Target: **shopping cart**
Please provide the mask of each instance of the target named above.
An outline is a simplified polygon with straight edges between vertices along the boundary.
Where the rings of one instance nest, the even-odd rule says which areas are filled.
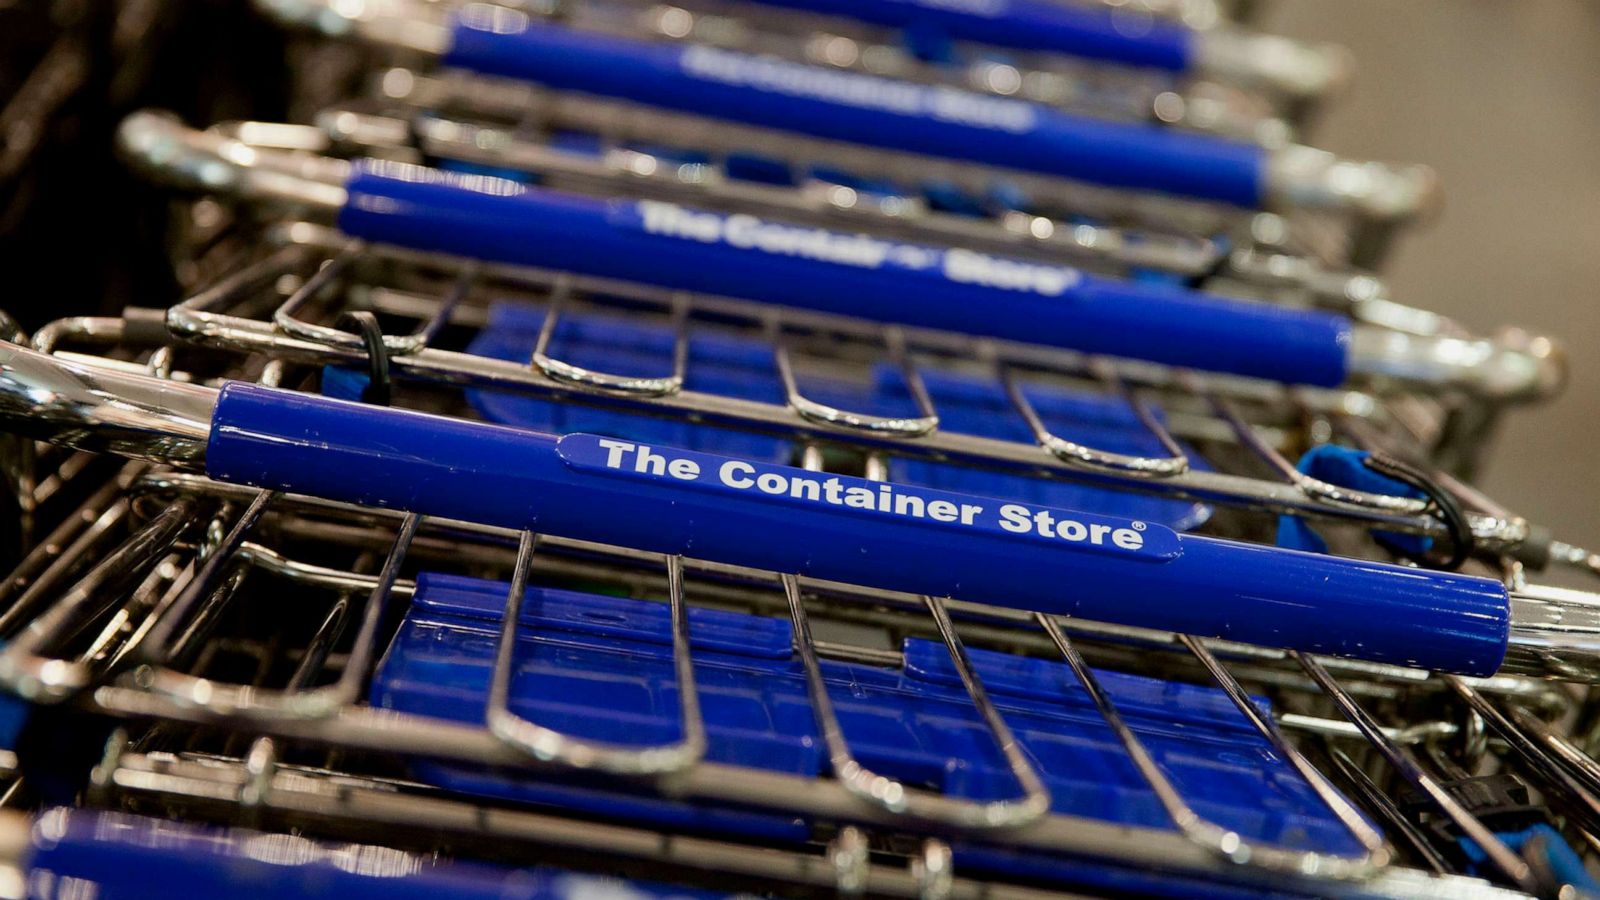
[[[1007,884],[1086,886],[1094,890],[1193,890],[1195,881],[1323,895],[1449,893],[1469,889],[1393,862],[1370,817],[1436,871],[1477,870],[1539,892],[1564,844],[1512,801],[1526,785],[1507,775],[1489,785],[1465,776],[1488,757],[1582,805],[1584,756],[1552,723],[1581,715],[1572,695],[1510,673],[1475,679],[1256,648],[1237,640],[1491,674],[1514,622],[1506,669],[1581,678],[1590,664],[1582,595],[1521,586],[1510,603],[1494,581],[1181,535],[1207,512],[1190,501],[1140,506],[1135,520],[1071,514],[1086,538],[1101,526],[1099,551],[1061,548],[1078,532],[1058,515],[1052,536],[963,533],[959,496],[936,487],[974,488],[942,462],[1014,474],[991,491],[1076,475],[1062,441],[1028,441],[1063,387],[1035,373],[1001,386],[1023,440],[924,430],[914,417],[848,414],[801,393],[851,393],[795,368],[805,334],[766,346],[786,407],[683,389],[699,382],[704,348],[677,337],[688,321],[608,314],[584,301],[583,282],[373,249],[324,267],[295,243],[166,314],[63,322],[7,352],[9,427],[94,449],[197,465],[219,480],[163,471],[122,473],[149,516],[73,584],[69,575],[31,587],[0,659],[6,684],[33,699],[222,730],[222,745],[172,753],[112,735],[90,793],[335,832],[378,822],[394,843],[437,840],[491,855],[508,846],[618,855],[675,871],[890,893],[1004,892]],[[1139,398],[1101,428],[1178,449],[1181,474],[1130,476],[1125,460],[1095,467],[1077,502],[1101,510],[1110,486],[1173,490],[1239,513],[1216,527],[1258,537],[1284,511],[1461,541],[1424,500],[1347,490],[1316,500],[1270,436],[1197,375],[1162,394],[1163,406],[1186,390],[1202,413],[1181,439]],[[60,355],[64,342],[165,343],[165,325],[207,347],[248,351],[224,372],[258,370],[269,384],[315,364],[324,392],[395,396],[454,414],[446,419],[232,384],[220,398],[175,367],[172,349],[130,365]],[[956,523],[909,523],[672,485],[691,463],[755,483],[858,470],[871,484],[957,505]],[[606,434],[643,434],[651,421],[743,459],[680,450],[636,478],[607,469],[604,438],[570,435],[561,442],[467,422],[463,405],[522,426],[577,403],[630,413],[604,419]],[[346,291],[420,325],[408,348],[368,327],[331,341],[328,279],[384,271],[392,285]],[[1477,548],[1594,566],[1583,552],[1549,541],[1532,546],[1526,524],[1465,489]],[[663,377],[598,373],[550,351],[619,351],[619,328],[656,324],[654,356],[677,368]],[[466,364],[490,362],[494,339],[543,359],[518,388],[560,404],[508,406]],[[900,346],[911,394],[950,396],[970,347]],[[1231,791],[1190,768],[1188,739],[1243,741]],[[486,297],[525,296],[562,306],[577,331],[513,307],[480,319]],[[1370,773],[1410,785],[1439,807],[1430,818],[1380,801]],[[867,710],[908,709],[910,724],[956,715],[957,732],[872,730]],[[1039,726],[1039,684],[1105,720]],[[1335,408],[1313,419],[1350,440],[1396,436]],[[455,401],[403,393],[409,375],[475,388]],[[1088,765],[1131,792],[1115,802],[1070,776]],[[958,766],[931,781],[925,755],[892,752],[898,737]],[[278,330],[214,311],[278,307]],[[1294,481],[1234,473],[1243,451]],[[1368,805],[1361,813],[1308,762],[1307,752]],[[280,759],[289,745],[327,748],[310,768]],[[1086,665],[1080,643],[1097,663],[1177,681],[1145,683]],[[430,346],[474,323],[471,354]],[[1061,759],[1042,750],[1052,738],[1095,743]],[[1197,563],[1164,585],[1140,567]],[[928,599],[950,594],[1071,617]],[[645,686],[644,708],[615,693],[619,678]],[[1182,637],[1128,624],[1227,634],[1230,641]],[[1271,719],[1243,685],[1276,693]],[[1415,713],[1444,704],[1460,712],[1419,723]],[[751,702],[772,733],[748,735]],[[1202,457],[1179,440],[1232,448]],[[1384,729],[1369,706],[1408,724]]]
[[[1122,227],[1060,210],[1041,210],[1014,197],[1001,199],[969,194],[946,182],[911,184],[870,179],[823,158],[806,162],[798,172],[790,162],[747,153],[712,154],[696,146],[668,147],[561,128],[559,121],[507,126],[446,116],[436,111],[400,115],[369,102],[343,101],[315,115],[320,128],[253,122],[219,126],[211,130],[261,150],[317,151],[438,165],[460,171],[501,175],[591,193],[681,201],[726,212],[760,212],[832,227],[861,227],[911,240],[958,243],[976,249],[1074,264],[1127,277],[1199,286],[1282,302],[1328,306],[1381,325],[1426,333],[1439,329],[1438,318],[1394,303],[1381,280],[1367,272],[1325,265],[1303,252],[1295,253],[1277,217],[1266,214],[1252,226],[1249,240],[1237,246],[1211,235],[1173,230],[1170,221],[1157,230]]]
[[[390,104],[434,111],[464,111],[519,122],[540,118],[590,133],[779,159],[835,159],[868,178],[890,182],[910,171],[981,198],[1001,187],[1002,200],[1100,218],[1134,218],[1149,223],[1184,223],[1191,232],[1245,235],[1240,209],[1304,210],[1320,221],[1305,229],[1326,252],[1370,268],[1380,258],[1396,228],[1436,204],[1435,178],[1425,167],[1393,167],[1338,159],[1330,154],[1292,143],[1272,147],[1103,118],[916,77],[890,78],[778,55],[806,42],[772,39],[750,53],[700,41],[676,42],[656,28],[647,36],[630,36],[638,16],[606,15],[604,5],[578,5],[558,26],[539,11],[470,4],[369,3],[346,17],[337,3],[265,3],[262,7],[285,20],[388,49],[409,63],[381,75],[379,93]],[[1325,225],[1351,226],[1349,247]]]
[[[1594,751],[1595,595],[1539,584],[1541,570],[1592,579],[1600,557],[1555,539],[1443,470],[1470,445],[1461,424],[1557,387],[1560,367],[1547,340],[1474,339],[1418,311],[1389,307],[1403,322],[1300,308],[1283,285],[1255,279],[1274,306],[1224,300],[1145,273],[1126,255],[1070,271],[1043,254],[955,250],[925,221],[785,224],[802,191],[756,190],[693,209],[702,181],[635,182],[568,162],[436,152],[412,137],[352,141],[345,109],[322,131],[254,123],[197,133],[148,116],[132,120],[124,143],[164,176],[204,190],[181,249],[193,295],[110,318],[65,318],[0,349],[0,427],[29,439],[3,450],[44,537],[0,587],[0,683],[22,700],[0,710],[7,800],[47,810],[0,830],[17,882],[44,896],[188,889],[638,896],[716,892],[1021,898],[1049,893],[1275,896],[1579,896],[1600,818]],[[457,172],[321,157],[328,133],[381,157],[421,151]],[[898,264],[875,281],[856,263],[883,248]],[[672,220],[651,242],[629,214]],[[759,254],[724,239],[735,216]],[[472,123],[431,117],[436,140]],[[566,193],[526,187],[530,171]]]
[[[856,221],[857,231],[845,231],[828,222],[794,217],[796,191],[773,189],[726,213],[668,201],[614,199],[566,190],[592,186],[576,178],[552,192],[503,178],[367,160],[353,163],[282,148],[316,146],[317,136],[303,128],[246,122],[229,130],[258,139],[254,144],[221,132],[194,132],[158,115],[140,114],[125,122],[121,142],[130,157],[161,180],[337,222],[348,236],[426,251],[447,251],[491,262],[558,268],[579,276],[633,280],[670,294],[656,303],[688,313],[683,291],[758,300],[825,314],[948,331],[1306,385],[1364,385],[1407,407],[1422,448],[1454,472],[1470,472],[1473,458],[1504,406],[1551,395],[1562,383],[1563,357],[1550,340],[1510,330],[1494,338],[1474,338],[1448,320],[1382,299],[1329,312],[1283,309],[1137,277],[1115,278],[1018,257],[904,241],[876,221]],[[453,360],[505,385],[527,384],[531,377],[522,366]],[[999,363],[1034,350],[983,341],[983,358]],[[1156,474],[1182,474],[1182,463],[1131,463],[1126,467]],[[254,330],[272,340],[274,325],[234,321],[220,331]],[[185,331],[207,331],[185,312],[176,312],[172,327]],[[1145,368],[1136,375],[1141,383],[1171,381],[1171,376]],[[355,346],[351,336],[329,338],[324,329],[309,336]],[[682,378],[657,383],[656,393],[673,393]],[[931,430],[925,408],[909,428]],[[795,316],[767,313],[768,329]],[[1094,465],[1092,452],[1068,452]],[[310,290],[319,292],[337,268]]]
[[[6,360],[6,422],[60,440],[191,465],[204,456],[213,476],[255,483],[287,476],[326,500],[254,490],[177,472],[135,472],[126,502],[140,523],[76,581],[42,586],[0,659],[7,684],[37,701],[70,700],[102,713],[171,722],[149,739],[116,732],[91,778],[91,795],[249,822],[288,823],[334,834],[382,822],[391,841],[438,841],[492,855],[551,846],[685,870],[886,892],[999,892],[1015,881],[1129,890],[1189,890],[1200,884],[1403,895],[1468,889],[1388,862],[1395,852],[1295,747],[1327,756],[1350,791],[1379,756],[1443,809],[1445,829],[1489,853],[1485,870],[1534,891],[1550,860],[1519,857],[1450,792],[1479,786],[1461,771],[1491,750],[1480,726],[1513,743],[1500,761],[1549,788],[1552,802],[1583,802],[1581,756],[1548,723],[1577,713],[1572,695],[1513,675],[1472,680],[1006,610],[823,581],[870,547],[870,580],[925,588],[929,541],[956,560],[966,537],[921,535],[905,549],[858,531],[832,544],[800,507],[719,535],[689,495],[653,507],[649,480],[541,510],[541,528],[566,533],[574,508],[650,552],[468,523],[456,505],[441,519],[416,515],[460,494],[481,521],[502,516],[465,478],[482,472],[482,426],[233,384],[219,400],[166,357],[128,366],[59,356],[62,342],[159,338],[146,323],[77,321],[41,333],[53,357],[13,348]],[[1526,589],[1517,599],[1513,667],[1563,665],[1563,677],[1582,676],[1581,597]],[[1394,618],[1373,629],[1350,616],[1342,653],[1417,655],[1423,635],[1455,666],[1491,670],[1440,632],[1468,625]],[[1436,608],[1493,593],[1494,581],[1300,557],[1366,592],[1396,578],[1432,586]],[[426,453],[455,474],[441,481],[386,467],[417,463],[421,436],[391,431],[396,420],[470,440],[473,460]],[[1095,749],[1056,760],[1042,742],[1086,724],[1037,724],[1042,699],[1107,717],[1083,736]],[[795,703],[817,717],[811,744],[740,732],[750,702],[774,716]],[[895,733],[934,749],[958,739],[959,776],[916,785],[918,754],[891,754]],[[861,716],[915,702],[931,706],[908,722],[966,719],[965,730],[875,733]],[[279,466],[233,449],[256,442],[255,408],[298,418],[268,440],[299,455]],[[859,437],[834,430],[812,440],[789,424],[803,450],[802,468],[763,467],[762,476],[831,469],[824,447],[858,445]],[[1220,756],[1251,789],[1209,790],[1227,770],[1190,768],[1196,735],[1241,746]],[[1465,715],[1385,730],[1365,710],[1435,709],[1443,702]],[[1118,805],[1064,774],[1117,760]],[[1439,871],[1473,865],[1439,853],[1431,835],[1402,830],[1411,814],[1379,805]],[[529,443],[495,473],[500,494],[542,466]],[[811,574],[781,577],[725,563],[745,551],[806,554],[762,567]],[[555,666],[565,693],[611,685],[599,706],[531,690]],[[262,376],[280,382],[299,355],[288,337]],[[1080,651],[1101,665],[1176,676],[1169,684],[1088,669]],[[340,764],[288,762],[282,755],[304,745],[325,747]],[[1151,524],[1143,534],[1198,553],[1206,542]],[[867,441],[867,477],[905,469]],[[563,732],[597,715],[613,733],[600,741]],[[643,710],[615,691],[621,674],[651,691]],[[180,722],[221,728],[221,746],[171,730]],[[1441,530],[1430,516],[1382,521],[1385,530]],[[1070,584],[1091,592],[1095,563],[1072,559]],[[691,540],[700,560],[661,555],[661,541]],[[1266,783],[1278,812],[1264,819],[1247,798]],[[1245,684],[1275,693],[1279,717],[1268,718]],[[825,862],[814,855],[823,823],[839,825]],[[1043,543],[1005,564],[1021,568],[1052,551]],[[342,459],[341,430],[353,439],[361,461]],[[983,591],[976,566],[963,573],[963,590]],[[1476,809],[1498,824],[1515,804]],[[1398,597],[1346,597],[1367,610]],[[1246,563],[1225,571],[1227,582],[1250,577]],[[1184,687],[1198,672],[1222,688]],[[910,848],[910,871],[886,863]],[[772,690],[749,698],[751,677]],[[561,817],[606,814],[606,824]],[[630,746],[664,731],[660,745]],[[415,761],[398,776],[393,757]]]
[[[1007,3],[985,4],[788,2],[702,2],[651,4],[625,0],[618,2],[500,4],[520,11],[622,36],[701,41],[726,48],[786,55],[846,71],[915,78],[1097,113],[1106,117],[1155,121],[1270,143],[1282,141],[1349,77],[1349,57],[1340,48],[1310,45],[1224,26],[1216,9],[1191,8],[1174,17],[1126,4]],[[325,15],[311,5],[274,2],[266,6],[280,18],[314,22]],[[386,14],[402,14],[406,7],[391,7]]]

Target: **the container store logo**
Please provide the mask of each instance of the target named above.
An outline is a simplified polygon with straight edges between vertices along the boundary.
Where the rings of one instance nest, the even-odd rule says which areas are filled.
[[[574,469],[642,479],[684,487],[700,487],[732,499],[743,498],[752,502],[774,502],[964,530],[977,534],[1006,535],[1058,545],[1154,560],[1175,558],[1182,550],[1177,534],[1164,526],[1141,521],[1050,508],[811,471],[689,451],[655,447],[629,441],[586,434],[573,434],[562,437],[557,448],[562,459]]]
[[[787,256],[864,269],[884,269],[930,273],[955,283],[1058,297],[1078,283],[1082,276],[1074,269],[1000,257],[961,248],[944,249],[892,242],[868,236],[768,221],[748,214],[722,215],[659,201],[640,201],[631,205],[637,215],[625,217],[627,222],[649,234],[708,244],[717,244],[777,256]]]
[[[1024,134],[1037,126],[1036,110],[1027,103],[940,86],[928,86],[869,75],[846,72],[697,45],[685,48],[679,60],[683,71],[694,78],[795,97],[908,116],[924,117],[957,125]]]

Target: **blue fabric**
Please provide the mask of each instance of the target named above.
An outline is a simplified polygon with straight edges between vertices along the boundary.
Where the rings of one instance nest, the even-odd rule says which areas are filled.
[[[1561,883],[1588,892],[1600,893],[1600,883],[1586,869],[1577,853],[1555,829],[1547,824],[1537,824],[1521,831],[1513,832],[1499,832],[1495,835],[1511,850],[1520,854],[1531,839],[1544,838],[1543,850],[1545,859],[1554,875]],[[1474,841],[1461,837],[1459,845],[1474,867],[1483,865],[1487,859],[1486,854]]]
[[[1366,451],[1325,443],[1308,451],[1297,462],[1298,471],[1313,478],[1343,487],[1374,493],[1425,499],[1425,494],[1412,486],[1367,468],[1363,462],[1371,455]],[[1320,553],[1328,552],[1326,541],[1304,520],[1296,516],[1280,515],[1277,543],[1282,547]],[[1433,539],[1390,532],[1375,532],[1406,555],[1419,556],[1431,549]]]

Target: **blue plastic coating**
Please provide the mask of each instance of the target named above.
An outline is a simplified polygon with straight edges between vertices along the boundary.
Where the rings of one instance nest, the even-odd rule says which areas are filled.
[[[352,174],[338,224],[348,234],[369,240],[493,261],[556,269],[881,321],[948,330],[1292,383],[1335,387],[1346,379],[1350,325],[1344,317],[1204,294],[1169,286],[1119,281],[1053,265],[773,222],[746,215],[725,216],[655,201],[604,200],[407,165],[369,161]]]
[[[572,30],[533,21],[508,22],[504,16],[478,16],[469,11],[458,18],[444,63],[481,73],[746,124],[886,149],[932,155],[1106,185],[1255,207],[1264,201],[1266,151],[1252,144],[1147,125],[1101,121],[1014,99],[825,68],[698,45],[658,44]]]
[[[316,841],[297,836],[191,824],[116,812],[58,808],[41,812],[33,828],[28,857],[30,898],[92,897],[98,900],[162,900],[173,897],[248,897],[254,900],[427,900],[558,900],[624,896],[641,900],[675,898],[701,900],[729,895],[577,873],[549,866],[509,867],[471,861],[451,861],[379,846]]]
[[[1296,466],[1301,473],[1327,483],[1383,495],[1427,499],[1425,493],[1412,485],[1382,474],[1366,466],[1365,462],[1371,455],[1368,451],[1331,444],[1321,444],[1303,453]],[[1327,543],[1306,520],[1295,516],[1280,516],[1276,542],[1279,546],[1321,553],[1329,551]],[[1412,559],[1420,558],[1432,548],[1432,538],[1375,530],[1373,535]]]
[[[670,742],[681,736],[667,604],[563,589],[532,587],[521,610],[509,694],[511,711],[566,734],[632,746]],[[1095,677],[1189,803],[1249,840],[1348,855],[1360,847],[1299,775],[1219,689],[1103,670]],[[875,772],[967,800],[1016,797],[1019,787],[962,685],[947,648],[937,641],[907,638],[898,664],[876,665],[828,659],[819,664],[843,732],[856,758]],[[709,761],[812,778],[826,774],[826,755],[787,620],[691,606],[688,625]],[[1066,663],[974,648],[968,651],[973,668],[1051,793],[1053,812],[1170,831],[1171,819]],[[372,680],[372,706],[477,725],[483,722],[494,652],[509,585],[423,571],[405,619]],[[810,838],[810,824],[787,817],[632,793],[613,782],[575,791],[570,774],[554,779],[454,765],[417,763],[415,774],[447,789],[525,802],[558,803],[596,814],[679,828],[713,829],[794,842]],[[1253,698],[1263,715],[1272,715],[1266,699]]]
[[[1118,16],[1131,20],[1134,16],[1105,7],[1077,6],[1044,0],[854,0],[758,0],[765,4],[851,18],[872,24],[901,29],[932,29],[951,38],[1017,49],[1044,51],[1132,66],[1183,72],[1192,67],[1194,31],[1177,24],[1156,20],[1141,22],[1139,30],[1119,27]]]
[[[1118,623],[1483,676],[1494,673],[1503,658],[1509,627],[1509,597],[1497,581],[1179,534],[1160,525],[872,482],[659,447],[620,451],[589,435],[551,435],[403,410],[374,407],[236,382],[226,385],[216,407],[206,466],[220,480],[697,558],[767,570]],[[855,491],[892,497],[859,508]],[[920,495],[918,503],[895,506],[895,493]],[[837,481],[824,497],[822,480]]]

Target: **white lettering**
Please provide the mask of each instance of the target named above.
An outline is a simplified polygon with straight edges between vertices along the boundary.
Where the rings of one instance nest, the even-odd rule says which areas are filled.
[[[1088,536],[1088,529],[1083,523],[1072,520],[1061,520],[1057,526],[1056,531],[1058,536],[1068,541],[1079,542],[1085,540]]]
[[[684,72],[692,77],[751,88],[762,91],[909,116],[921,116],[981,128],[1024,134],[1036,126],[1037,115],[1032,104],[943,87],[929,87],[882,77],[845,72],[696,45],[685,49],[680,60]]]
[[[607,468],[620,468],[623,455],[635,449],[634,444],[608,439],[602,439],[598,441],[599,446],[608,450],[606,464]]]
[[[988,255],[960,248],[952,248],[944,253],[943,275],[956,283],[973,284],[1007,290],[1036,293],[1047,296],[1059,296],[1078,281],[1080,276],[1075,270],[1052,266],[1040,265]]]
[[[1011,504],[1006,504],[999,509],[1000,521],[1000,528],[1012,533],[1025,533],[1031,529],[1031,524],[1027,508],[1019,505]]]
[[[1118,547],[1125,550],[1141,550],[1144,545],[1144,537],[1140,532],[1129,528],[1117,528],[1112,533],[1113,543]]]
[[[666,471],[666,458],[659,454],[652,452],[648,446],[639,446],[636,452],[634,466],[636,472],[660,476],[664,475]]]
[[[858,487],[847,487],[845,491],[845,505],[853,508],[868,509],[873,509],[875,505],[875,498],[873,493],[870,489]]]
[[[996,520],[981,521],[985,506],[918,494],[886,482],[850,485],[839,477],[781,467],[767,468],[740,459],[718,460],[717,479],[724,486],[741,491],[754,490],[766,495],[915,519],[992,529],[996,523],[1001,531],[1019,535],[1031,533],[1046,538],[1099,547],[1113,546],[1126,552],[1146,549],[1146,523],[1133,521],[1120,528],[1114,523],[1082,521],[1058,510],[1032,508],[1022,504],[1001,504]],[[671,455],[673,451],[613,439],[588,436],[604,454],[596,454],[591,465],[617,470],[624,470],[650,477],[693,482],[701,478],[705,460]]]
[[[719,470],[719,480],[725,485],[738,489],[746,489],[755,484],[754,479],[747,476],[755,472],[755,467],[749,463],[735,460],[731,460],[724,463]]]

